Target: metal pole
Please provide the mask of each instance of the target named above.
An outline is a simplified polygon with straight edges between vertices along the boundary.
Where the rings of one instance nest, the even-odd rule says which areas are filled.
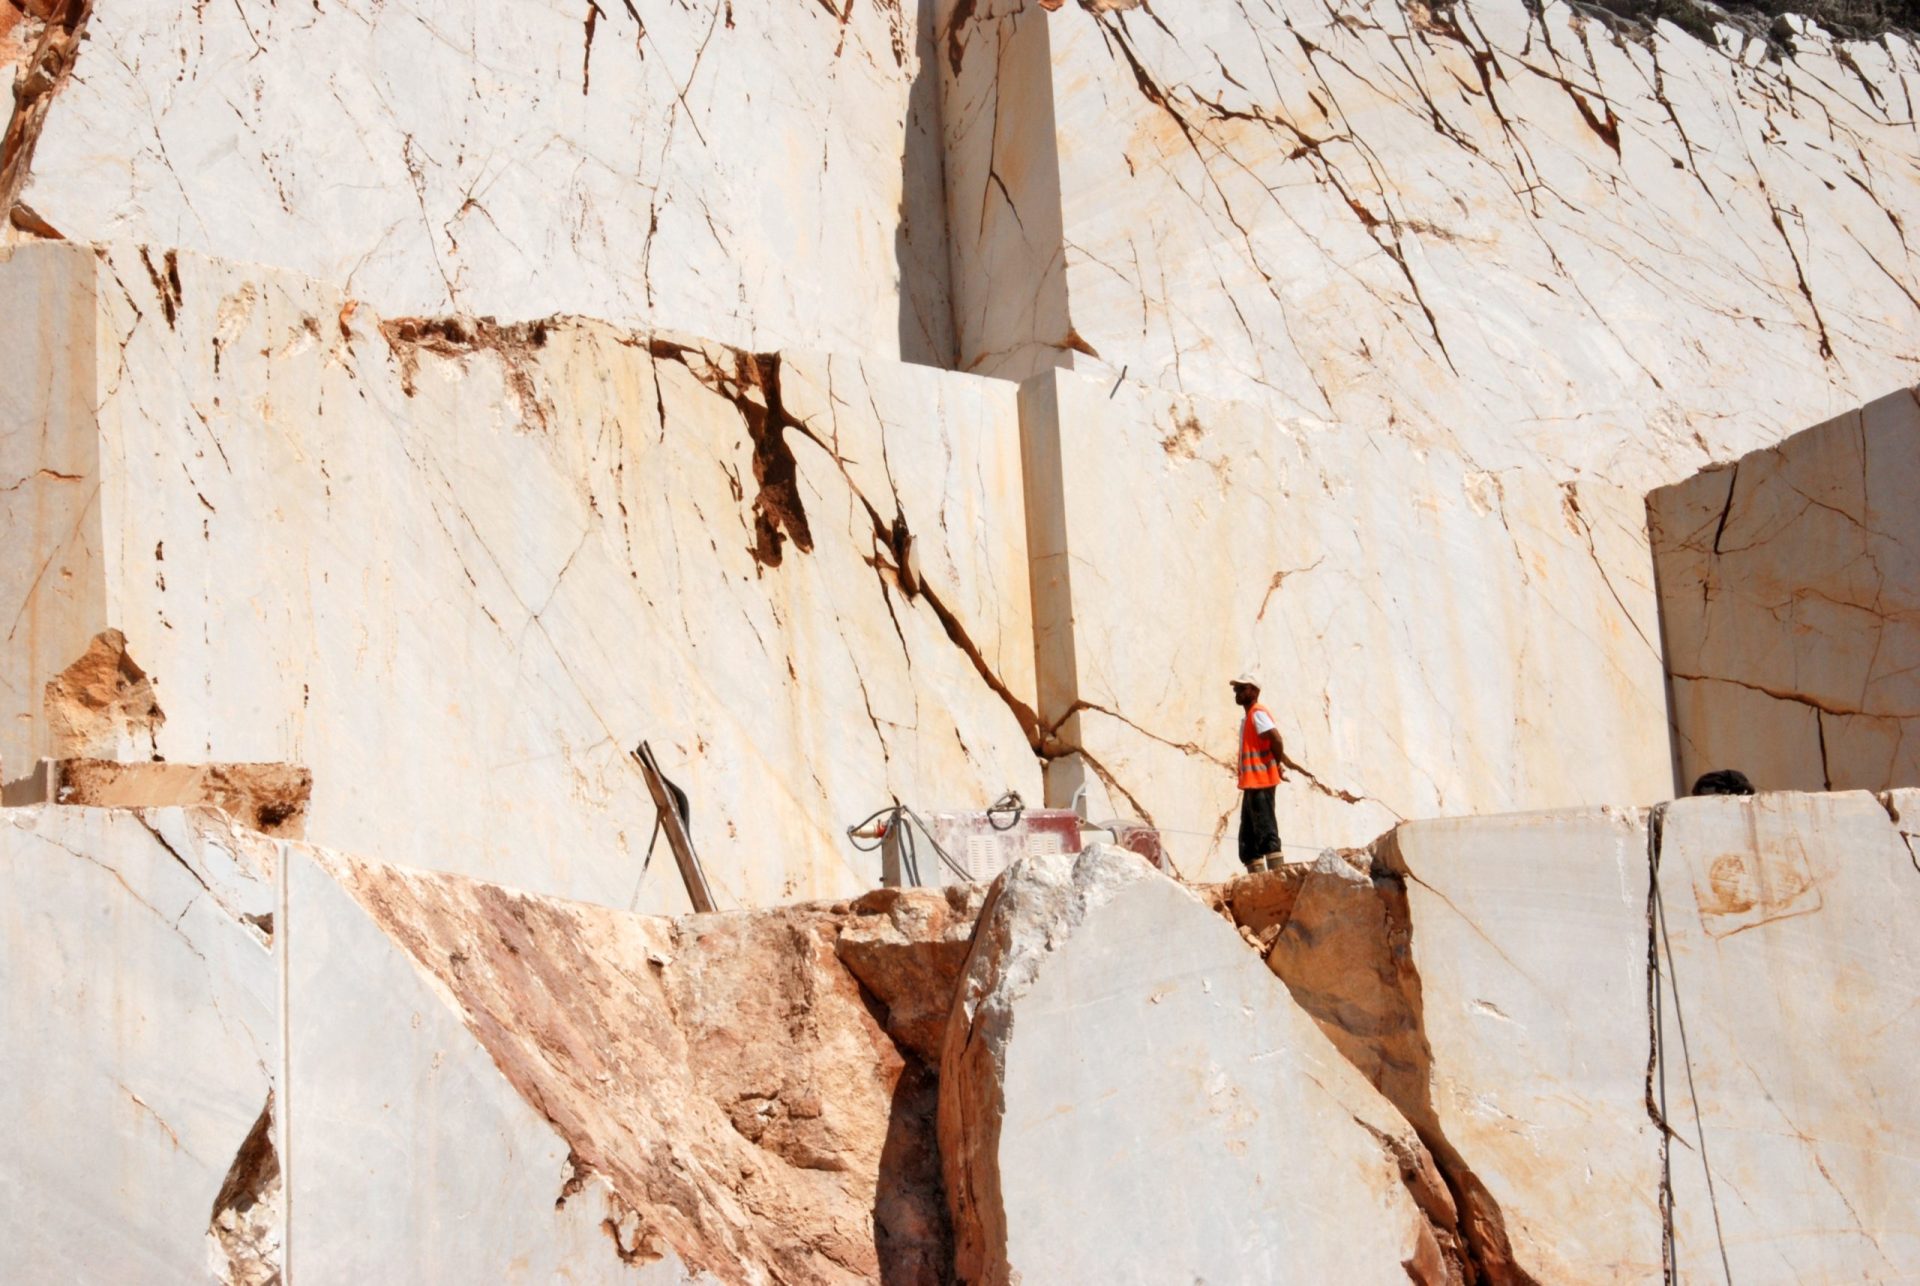
[[[717,909],[712,894],[693,848],[690,837],[648,743],[643,741],[631,755],[639,765],[657,811],[657,825],[664,829],[691,902],[696,912],[711,912]]]

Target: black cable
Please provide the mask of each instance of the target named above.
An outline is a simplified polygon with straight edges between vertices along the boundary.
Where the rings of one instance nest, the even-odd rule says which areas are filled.
[[[986,811],[987,820],[991,828],[999,832],[1007,832],[1020,823],[1025,810],[1024,802],[1017,791],[1009,790],[990,805]],[[1003,827],[995,819],[998,814],[1012,812],[1012,819]]]
[[[876,810],[861,821],[846,828],[847,838],[858,852],[873,852],[881,848],[894,828],[905,826],[898,840],[903,874],[913,886],[922,887],[918,863],[918,843],[913,834],[913,828],[917,827],[938,858],[962,882],[973,883],[973,875],[941,845],[926,820],[905,804],[896,802]],[[1018,791],[1006,792],[986,810],[989,825],[997,832],[1008,832],[1023,819],[1026,807]],[[877,838],[864,843],[858,833],[882,818],[886,819]],[[1003,825],[995,818],[1010,813],[1012,818]]]

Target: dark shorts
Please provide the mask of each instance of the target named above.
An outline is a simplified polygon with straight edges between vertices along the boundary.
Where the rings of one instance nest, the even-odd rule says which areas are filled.
[[[1275,798],[1277,786],[1244,790],[1237,842],[1241,864],[1249,864],[1258,859],[1280,851],[1281,845],[1275,813]]]

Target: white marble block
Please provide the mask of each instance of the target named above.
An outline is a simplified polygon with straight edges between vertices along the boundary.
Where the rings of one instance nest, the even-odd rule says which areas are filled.
[[[1427,445],[1451,445],[1488,471],[1516,467],[1643,490],[1821,419],[1919,375],[1920,273],[1907,245],[1920,192],[1909,107],[1920,59],[1911,34],[1842,42],[1795,18],[1772,43],[1752,26],[1718,25],[1711,41],[1664,23],[1649,31],[1615,27],[1571,4],[1494,0],[1448,6],[1368,0],[1227,5],[948,0],[938,29],[960,368],[1020,377],[1057,363],[1209,396],[1249,399]]]
[[[1540,1282],[1642,1282],[1669,1273],[1677,1280],[1892,1279],[1914,1261],[1920,1236],[1911,1201],[1920,1122],[1908,1091],[1920,962],[1905,930],[1905,909],[1920,881],[1920,791],[1680,800],[1652,810],[1597,809],[1407,823],[1366,852],[1324,860],[1298,876],[1255,875],[1225,891],[1236,921],[1333,1042],[1412,1122],[1460,1200],[1463,1232],[1481,1267],[1504,1263]]]
[[[1011,385],[893,363],[811,354],[751,354],[702,341],[564,319],[513,327],[465,319],[384,319],[340,291],[291,275],[168,251],[38,244],[0,259],[1,324],[36,330],[38,383],[6,383],[5,445],[31,499],[5,507],[12,539],[0,546],[0,615],[18,624],[6,640],[0,750],[11,776],[54,750],[43,685],[114,627],[164,718],[143,717],[140,757],[301,763],[314,774],[308,835],[319,843],[643,910],[686,905],[664,842],[642,873],[654,809],[628,751],[644,737],[692,800],[694,840],[724,908],[860,892],[879,881],[878,856],[855,854],[841,829],[897,796],[924,807],[977,806],[1011,787],[1038,801],[1032,643],[1015,390]]]
[[[440,5],[428,0],[342,0],[285,9],[257,0],[190,7],[150,0],[97,0],[82,6],[84,33],[33,114],[12,179],[13,225],[82,241],[132,240],[283,267],[339,283],[384,314],[461,312],[516,321],[572,312],[630,325],[680,329],[749,348],[812,346],[947,366],[952,348],[938,112],[930,33],[914,3],[830,6],[804,0],[640,5],[526,0],[496,6]]]
[[[1125,851],[1095,846],[1079,855],[1022,859],[1001,878],[988,900],[949,1023],[941,1070],[940,1143],[955,1228],[958,1276],[966,1282],[1372,1281],[1439,1280],[1413,1271],[1439,1259],[1434,1229],[1395,1157],[1422,1155],[1405,1121],[1346,1063],[1228,925],[1188,892]]]
[[[1912,1197],[1920,1183],[1920,1098],[1914,1094],[1913,1048],[1920,1039],[1920,966],[1909,915],[1920,880],[1911,843],[1889,816],[1919,814],[1912,790],[1879,799],[1864,792],[1682,800],[1666,810],[1659,845],[1657,1062],[1648,1088],[1672,1130],[1665,1171],[1673,1202],[1676,1270],[1681,1280],[1895,1280],[1920,1262],[1920,1217]]]
[[[1404,906],[1406,968],[1416,981],[1420,1057],[1396,1063],[1396,1044],[1362,1021],[1352,1022],[1353,1039],[1372,1046],[1392,1098],[1448,1142],[1500,1212],[1513,1261],[1540,1282],[1645,1282],[1662,1272],[1662,1226],[1657,1183],[1661,1137],[1646,1108],[1648,896],[1647,814],[1641,809],[1594,809],[1409,823],[1382,842],[1385,902]],[[1321,926],[1297,916],[1295,959],[1314,959],[1333,992],[1361,973],[1329,952],[1315,950]],[[1374,961],[1392,971],[1393,945],[1383,936]]]
[[[1920,388],[1900,390],[1779,443],[1650,494],[1648,502],[1682,783],[1714,770],[1738,769],[1762,789],[1881,789],[1920,784],[1920,507]]]
[[[273,957],[272,843],[234,830],[216,814],[169,809],[135,812],[46,806],[0,810],[0,1112],[9,1125],[0,1132],[0,1277],[11,1282],[199,1281],[260,1282],[246,1267],[277,1262],[281,1214],[272,1106],[279,1079],[279,1010]]]

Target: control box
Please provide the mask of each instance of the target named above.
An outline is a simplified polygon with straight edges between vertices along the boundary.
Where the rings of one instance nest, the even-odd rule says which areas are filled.
[[[882,882],[891,887],[941,887],[953,884],[992,882],[1014,859],[1030,855],[1079,853],[1081,846],[1079,818],[1069,810],[1029,809],[1013,812],[960,811],[924,813],[925,831],[903,814],[882,838]]]

